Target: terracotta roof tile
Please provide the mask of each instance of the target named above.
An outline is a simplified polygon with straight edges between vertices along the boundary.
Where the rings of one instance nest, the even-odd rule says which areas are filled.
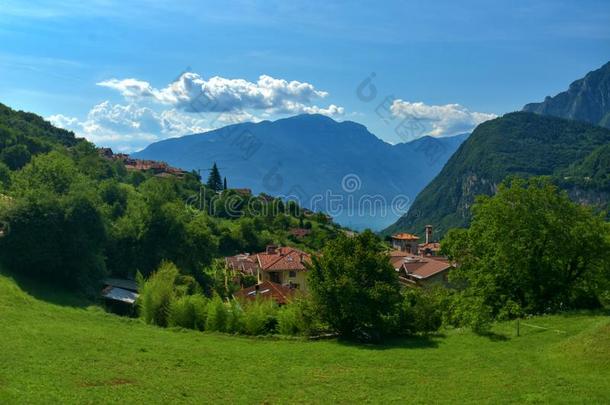
[[[399,233],[392,236],[392,239],[403,240],[419,240],[419,237],[416,235],[408,233]]]
[[[306,264],[311,262],[311,256],[308,254],[298,249],[289,247],[277,247],[274,252],[262,253],[257,254],[258,263],[262,271],[273,271],[292,270],[296,271],[301,270],[306,270]]]
[[[242,289],[236,292],[233,296],[237,299],[254,300],[258,298],[268,299],[272,299],[280,305],[286,304],[295,294],[296,290],[295,290],[283,285],[269,281],[265,281],[258,285]]]
[[[226,257],[225,260],[227,267],[233,270],[238,271],[245,274],[251,275],[255,275],[258,267],[258,263],[256,257],[251,255],[247,254],[239,254],[234,256]]]
[[[425,279],[444,271],[449,270],[452,266],[448,260],[440,258],[439,259],[433,258],[420,258],[415,261],[410,262],[408,261],[403,263],[401,270],[405,270],[408,274],[420,279]]]

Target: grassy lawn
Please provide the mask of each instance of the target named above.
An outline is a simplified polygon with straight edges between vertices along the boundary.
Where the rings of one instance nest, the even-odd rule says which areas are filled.
[[[187,331],[165,330],[104,313],[100,308],[80,306],[79,301],[53,296],[52,290],[45,298],[61,304],[41,300],[25,292],[11,279],[0,275],[0,403],[84,402],[101,403],[130,401],[147,402],[315,403],[394,402],[467,402],[610,403],[610,318],[600,315],[549,316],[530,319],[527,324],[551,328],[547,330],[521,324],[521,337],[515,337],[515,323],[497,324],[491,336],[479,336],[466,331],[449,331],[441,336],[403,340],[379,348],[331,341],[312,342],[246,338]]]

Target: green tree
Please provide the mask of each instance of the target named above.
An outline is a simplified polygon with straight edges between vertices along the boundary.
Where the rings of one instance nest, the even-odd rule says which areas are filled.
[[[401,300],[398,278],[386,255],[382,251],[379,239],[371,231],[366,231],[353,238],[340,236],[326,245],[321,256],[314,256],[309,278],[310,289],[320,317],[342,336],[376,339],[380,338],[387,332],[386,318],[395,313]]]
[[[30,161],[31,155],[27,147],[22,144],[6,147],[0,154],[0,160],[7,165],[10,169],[15,170],[19,169]]]
[[[475,303],[480,308],[488,307],[492,317],[506,318],[524,313],[542,313],[566,308],[599,305],[602,292],[607,291],[610,284],[610,240],[609,225],[587,208],[571,202],[565,192],[561,192],[545,178],[536,178],[528,180],[516,179],[504,181],[494,197],[479,197],[473,209],[473,220],[469,230],[451,230],[443,241],[443,250],[460,265],[451,275],[451,281],[465,287],[462,293],[465,302]]]
[[[221,176],[218,168],[216,162],[214,162],[207,181],[207,186],[211,189],[215,191],[222,191],[223,189],[223,185],[222,178]]]
[[[94,202],[84,195],[79,194],[62,197],[42,191],[25,198],[18,200],[9,207],[2,220],[10,225],[11,232],[0,240],[0,260],[9,270],[91,293],[95,291],[96,284],[105,273],[105,264],[103,258],[103,250],[106,240],[105,224]]]
[[[69,157],[57,151],[53,151],[47,154],[37,156],[21,170],[16,172],[13,187],[15,194],[21,194],[47,192],[64,195],[69,193],[73,188],[76,183],[86,183],[86,178],[78,170],[73,160]]]
[[[9,187],[11,183],[11,174],[10,170],[7,165],[1,162],[0,163],[0,190],[5,189]]]

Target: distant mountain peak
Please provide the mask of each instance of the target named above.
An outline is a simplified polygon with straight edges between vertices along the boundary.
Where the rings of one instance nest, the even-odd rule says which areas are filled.
[[[412,198],[434,177],[465,137],[455,137],[417,140],[409,143],[391,145],[371,133],[365,126],[349,120],[338,122],[330,117],[319,114],[303,114],[274,121],[236,124],[200,134],[170,139],[154,143],[132,156],[138,158],[164,161],[171,165],[189,170],[210,167],[215,161],[221,169],[221,173],[233,186],[250,188],[256,193],[263,192],[275,196],[299,194],[303,206],[329,212],[329,206],[322,207],[309,205],[314,196],[343,195],[348,198],[342,181],[347,175],[358,179],[359,187],[348,192],[356,201],[364,195],[381,196],[389,205],[398,194]],[[352,212],[337,219],[339,223],[356,228],[368,227],[379,229],[392,223],[403,212],[393,213],[389,206],[384,206],[385,217],[373,218],[382,212],[372,213],[368,218]],[[426,147],[426,143],[433,143],[432,147]]]
[[[569,119],[582,121],[610,128],[610,62],[608,62],[600,68],[588,73],[582,78],[572,82],[567,90],[552,97],[546,96],[543,102],[535,103],[530,103],[524,106],[523,111]]]
[[[470,218],[470,209],[477,195],[494,195],[498,186],[507,176],[516,175],[521,177],[540,176],[552,176],[557,179],[564,171],[575,172],[583,179],[607,168],[605,160],[608,151],[600,148],[610,143],[610,130],[586,123],[525,112],[513,112],[479,125],[465,142],[461,145],[436,177],[416,198],[408,213],[382,233],[407,232],[422,233],[426,224],[433,224],[440,237],[451,228],[466,226]],[[600,183],[606,181],[602,172],[595,179]],[[576,168],[569,169],[575,164],[581,164]]]

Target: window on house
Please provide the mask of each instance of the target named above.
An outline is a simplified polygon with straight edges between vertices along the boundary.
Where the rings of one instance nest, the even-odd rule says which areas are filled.
[[[292,278],[296,278],[296,271],[289,271],[289,277]]]

